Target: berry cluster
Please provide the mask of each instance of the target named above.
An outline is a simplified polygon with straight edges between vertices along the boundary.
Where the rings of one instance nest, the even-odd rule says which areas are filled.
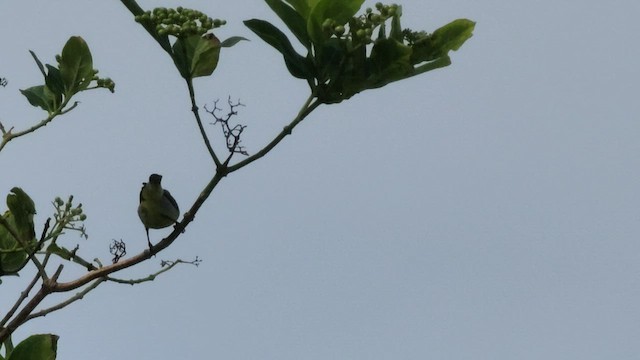
[[[373,42],[372,38],[373,30],[385,23],[388,19],[396,15],[399,7],[397,4],[385,5],[379,2],[375,4],[376,12],[371,8],[367,8],[365,14],[353,19],[349,22],[349,32],[345,35],[346,30],[344,26],[339,24],[333,19],[327,19],[323,22],[322,27],[323,31],[330,36],[335,36],[338,38],[350,38],[356,43],[360,43],[369,44]]]
[[[181,7],[174,8],[169,8],[159,7],[135,17],[136,22],[153,25],[158,34],[163,36],[170,35],[177,37],[182,38],[194,35],[203,35],[212,29],[217,28],[226,24],[226,20],[213,19],[200,11]]]

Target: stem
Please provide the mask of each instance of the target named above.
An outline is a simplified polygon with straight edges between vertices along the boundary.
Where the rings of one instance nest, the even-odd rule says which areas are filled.
[[[65,99],[63,103],[54,112],[50,113],[48,117],[41,121],[37,124],[23,131],[12,133],[11,129],[7,132],[3,132],[2,138],[2,142],[0,142],[0,152],[5,147],[7,143],[14,139],[25,135],[33,132],[41,127],[45,126],[53,120],[56,116],[64,114],[74,109],[78,105],[77,101],[65,111],[64,108],[68,103],[70,99]]]
[[[215,152],[212,147],[209,139],[204,128],[202,121],[199,114],[198,107],[195,100],[195,92],[193,86],[193,82],[191,78],[187,78],[186,80],[189,92],[192,107],[192,111],[196,120],[199,130],[209,153],[213,160],[217,168],[221,168],[221,163]]]

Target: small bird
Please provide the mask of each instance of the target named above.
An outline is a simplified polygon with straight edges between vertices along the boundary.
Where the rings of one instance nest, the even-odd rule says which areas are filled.
[[[151,249],[152,245],[149,238],[149,228],[158,229],[167,227],[176,224],[179,216],[179,208],[177,202],[168,191],[162,188],[161,184],[162,176],[158,174],[151,174],[148,183],[144,183],[140,192],[140,203],[138,209],[138,214],[145,228],[147,236],[149,248]]]

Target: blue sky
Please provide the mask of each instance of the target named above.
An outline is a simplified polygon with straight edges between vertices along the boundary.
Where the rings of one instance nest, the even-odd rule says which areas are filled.
[[[403,26],[430,31],[458,17],[477,21],[474,37],[452,56],[453,66],[358,95],[343,104],[320,107],[268,156],[224,180],[183,235],[171,248],[147,264],[120,274],[125,278],[142,277],[158,269],[160,260],[203,258],[200,267],[181,266],[152,282],[132,287],[108,283],[67,309],[29,323],[15,337],[46,331],[61,335],[58,358],[131,359],[212,358],[235,359],[633,359],[640,353],[640,189],[638,73],[638,2],[550,1],[403,1]],[[81,95],[79,108],[31,136],[11,142],[1,153],[0,189],[3,195],[18,184],[36,200],[40,227],[51,211],[50,200],[73,193],[87,212],[88,242],[69,234],[67,245],[81,244],[81,251],[107,262],[110,239],[125,239],[131,255],[146,247],[144,230],[136,214],[139,189],[150,173],[158,172],[183,209],[188,208],[213,171],[191,115],[186,90],[171,62],[118,1],[1,2],[0,71],[10,84],[0,90],[0,122],[21,129],[41,119],[44,114],[30,108],[18,91],[42,81],[28,49],[50,64],[70,35],[83,35],[91,48],[96,68],[116,81],[116,93],[96,92]],[[243,141],[250,153],[269,141],[297,112],[307,96],[306,84],[289,76],[279,55],[242,25],[242,20],[261,17],[282,26],[262,1],[140,1],[142,7],[183,5],[226,20],[229,24],[215,32],[221,39],[238,34],[252,39],[224,51],[214,77],[195,81],[200,105],[230,96],[245,103],[237,119],[248,126]],[[0,308],[6,310],[23,286],[23,277],[2,282]],[[82,272],[67,265],[63,277],[69,280]],[[168,230],[151,231],[152,241],[158,241]],[[219,130],[209,125],[211,137],[220,141]]]

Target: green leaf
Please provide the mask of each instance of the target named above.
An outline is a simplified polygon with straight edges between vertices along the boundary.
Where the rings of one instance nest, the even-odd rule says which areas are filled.
[[[284,0],[293,7],[296,11],[299,14],[305,19],[307,19],[309,15],[310,9],[319,1],[317,0]]]
[[[333,19],[337,25],[345,25],[358,11],[364,2],[364,0],[320,0],[312,7],[307,20],[307,32],[309,36],[314,44],[320,44],[325,41],[325,36],[322,29],[323,22],[327,19]]]
[[[220,41],[212,34],[207,34],[204,36],[195,35],[184,38],[179,38],[173,46],[174,58],[174,62],[183,77],[186,79],[211,75],[217,66],[221,47]]]
[[[418,64],[424,61],[430,61],[447,55],[449,51],[455,51],[459,49],[465,41],[469,39],[472,35],[473,30],[475,26],[475,22],[465,19],[458,19],[438,29],[430,35],[418,40],[413,46],[413,52],[411,62],[414,64]]]
[[[240,36],[233,36],[235,37],[231,37],[223,41],[222,42],[220,45],[222,47],[231,47],[237,44],[238,42],[243,41],[249,41],[248,39]]]
[[[198,77],[211,75],[217,66],[219,59],[221,44],[219,40],[212,34],[207,34],[199,39],[194,52],[192,64],[191,74],[193,78]]]
[[[281,0],[264,0],[268,5],[280,18],[294,35],[307,49],[311,49],[311,42],[307,33],[307,24],[305,18],[293,8]]]
[[[43,64],[41,62],[33,51],[29,50],[29,51],[37,65],[40,70],[42,74],[42,75],[46,77],[46,75]]]
[[[432,39],[435,46],[445,53],[451,50],[456,51],[463,45],[465,41],[472,37],[472,33],[476,23],[467,19],[458,19],[436,30],[432,35]]]
[[[80,36],[72,36],[65,45],[59,58],[59,67],[62,78],[64,82],[67,95],[71,95],[87,88],[93,77],[94,73],[91,53],[87,44]]]
[[[243,21],[245,25],[263,40],[280,52],[283,56],[288,70],[295,77],[303,79],[312,79],[314,76],[313,66],[307,58],[302,56],[295,51],[289,40],[284,33],[267,21],[256,19]]]
[[[16,229],[24,241],[35,241],[35,235],[33,218],[36,213],[35,205],[32,199],[20,188],[16,187],[11,189],[11,193],[7,195],[7,205],[10,211],[13,215],[15,219]]]
[[[33,335],[19,343],[10,354],[7,360],[55,360],[57,355],[57,342],[59,338],[57,335],[49,334],[40,334],[38,335]]]
[[[47,248],[47,252],[52,253],[66,260],[69,260],[73,258],[73,254],[67,249],[63,247],[59,247],[58,245],[52,242]]]
[[[412,72],[413,68],[410,62],[412,50],[409,46],[403,44],[395,40],[389,38],[387,39],[381,39],[376,41],[372,49],[370,58],[373,72],[372,81],[371,85],[376,87],[380,84],[385,84],[407,76]]]
[[[402,8],[399,4],[396,9],[396,12],[392,18],[391,23],[391,25],[390,38],[400,42],[403,41],[403,33],[400,21],[400,17],[402,16]]]
[[[56,96],[47,86],[43,85],[39,85],[25,89],[20,91],[27,99],[32,106],[39,107],[46,111],[50,113],[54,111],[56,107]]]
[[[60,95],[60,96],[64,94],[64,88],[65,84],[59,69],[51,65],[47,64],[46,66],[48,71],[47,75],[45,75],[45,83],[50,90],[56,95]]]
[[[0,275],[10,275],[15,274],[25,266],[28,254],[14,237],[10,231],[2,224],[0,224],[0,249],[3,252],[0,252]],[[13,215],[10,211],[6,211],[3,215],[3,218],[14,233],[18,233]]]

